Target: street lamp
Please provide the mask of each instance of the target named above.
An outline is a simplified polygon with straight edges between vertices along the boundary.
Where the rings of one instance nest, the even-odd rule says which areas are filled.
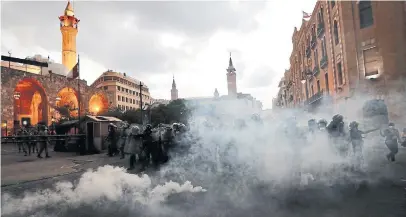
[[[3,121],[2,124],[2,129],[5,129],[5,136],[8,136],[8,134],[7,130],[8,132],[7,127],[7,121]]]
[[[17,101],[19,99],[21,95],[20,96],[20,92],[16,92],[14,93],[14,97]]]

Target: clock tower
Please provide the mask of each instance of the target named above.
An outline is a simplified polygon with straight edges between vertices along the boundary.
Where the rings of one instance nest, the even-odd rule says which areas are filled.
[[[232,57],[231,59],[231,54],[230,52],[229,65],[227,69],[226,70],[227,72],[226,77],[227,75],[228,91],[228,96],[231,96],[236,97],[237,95],[236,77],[236,70],[234,66],[233,67]]]
[[[68,2],[63,15],[59,17],[60,23],[60,28],[62,35],[62,63],[70,72],[77,62],[76,56],[76,38],[78,31],[78,24],[80,20],[75,17],[73,8],[70,0]]]

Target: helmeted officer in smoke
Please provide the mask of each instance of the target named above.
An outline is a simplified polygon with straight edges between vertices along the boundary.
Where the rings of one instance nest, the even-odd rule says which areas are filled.
[[[401,141],[399,132],[395,127],[394,123],[389,123],[389,128],[382,131],[381,129],[380,133],[382,137],[385,137],[385,143],[388,148],[391,151],[386,156],[388,160],[393,161],[395,161],[395,156],[398,152],[398,142],[400,142]]]
[[[324,132],[326,131],[327,125],[328,124],[326,120],[324,119],[320,119],[318,122],[318,127],[319,131]]]
[[[315,119],[310,119],[308,122],[308,129],[310,133],[315,133],[317,131],[318,127],[317,123]]]
[[[116,141],[116,130],[117,126],[112,123],[111,122],[108,126],[108,135],[106,139],[109,142],[108,147],[108,153],[107,155],[111,157],[117,154],[118,154],[119,150],[118,152]]]
[[[38,141],[40,149],[38,154],[37,156],[38,158],[42,158],[42,152],[45,151],[45,156],[46,158],[50,158],[48,151],[48,145],[50,142],[48,136],[47,138],[48,132],[48,127],[41,125],[40,128],[39,135],[42,137],[39,137],[39,141],[40,139],[39,143]]]
[[[23,153],[24,151],[24,156],[27,156],[27,152],[26,148],[28,147],[29,149],[29,137],[23,137],[25,138],[21,138],[20,142],[18,144],[18,148],[20,153],[22,149]],[[18,135],[23,136],[29,136],[29,133],[26,127],[24,126],[22,126],[19,131],[18,134]]]
[[[127,130],[128,130],[130,126],[126,121],[125,123],[124,121],[123,126],[120,132],[119,144],[118,144],[121,155],[120,159],[124,159],[125,157],[124,148],[126,143],[127,137]]]
[[[346,134],[344,129],[344,125],[343,116],[338,114],[333,116],[332,120],[327,127],[327,130],[329,135],[332,140],[334,146],[342,157],[346,157],[348,154],[349,149],[348,145],[349,144],[344,141],[344,138]]]
[[[128,136],[127,143],[125,147],[125,153],[130,154],[129,163],[129,168],[126,170],[131,170],[135,168],[135,164],[138,155],[138,159],[140,160],[142,159],[141,155],[142,143],[142,138],[141,129],[137,126],[132,126],[130,132]]]
[[[349,139],[352,145],[354,155],[355,159],[355,167],[359,169],[363,160],[363,153],[362,155],[363,149],[363,145],[364,143],[363,139],[363,135],[378,130],[376,129],[369,130],[367,131],[363,131],[359,130],[358,125],[359,127],[359,123],[355,121],[354,121],[349,124],[350,131],[349,129]]]
[[[141,136],[142,136],[142,152],[141,156],[142,166],[143,171],[148,165],[150,161],[150,157],[151,155],[156,156],[152,153],[155,151],[156,151],[154,145],[152,134],[152,126],[149,124],[147,124]]]

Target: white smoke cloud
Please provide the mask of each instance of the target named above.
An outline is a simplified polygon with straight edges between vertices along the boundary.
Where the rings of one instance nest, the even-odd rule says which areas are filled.
[[[194,187],[191,183],[187,181],[183,184],[170,181],[162,185],[152,186],[152,182],[149,176],[145,174],[141,176],[126,173],[124,168],[109,166],[100,167],[95,170],[90,170],[82,175],[80,179],[76,185],[70,182],[60,182],[56,183],[55,188],[42,190],[35,192],[27,192],[23,197],[17,198],[12,197],[8,194],[2,195],[2,214],[7,215],[17,213],[21,214],[48,206],[59,206],[62,208],[71,207],[78,207],[84,204],[91,204],[96,203],[99,199],[104,199],[108,201],[120,201],[124,199],[126,205],[137,204],[141,204],[147,206],[152,206],[164,201],[170,195],[183,192],[205,192],[206,190],[201,187]]]
[[[313,113],[295,109],[275,112],[271,119],[264,121],[263,125],[252,121],[250,115],[253,111],[234,103],[224,102],[216,102],[211,106],[200,106],[195,108],[189,122],[189,130],[167,164],[151,177],[146,175],[140,176],[125,173],[122,168],[107,166],[85,173],[77,183],[64,182],[58,183],[54,189],[48,189],[33,193],[27,193],[22,197],[13,197],[9,195],[3,195],[2,214],[24,213],[33,212],[38,216],[45,216],[54,212],[45,212],[47,215],[37,215],[45,211],[32,211],[41,207],[57,206],[68,207],[73,211],[81,209],[82,205],[104,207],[103,212],[109,209],[116,210],[124,210],[135,215],[141,215],[147,213],[151,216],[266,216],[266,213],[290,213],[279,204],[287,203],[292,198],[311,205],[338,201],[342,194],[331,190],[330,186],[339,186],[346,183],[356,185],[366,180],[370,183],[378,183],[382,177],[388,178],[393,177],[400,168],[389,165],[382,166],[382,160],[387,151],[381,138],[370,134],[366,136],[364,148],[364,161],[361,174],[352,171],[354,157],[349,142],[345,141],[349,149],[349,156],[344,158],[339,156],[325,134],[309,136],[306,122],[312,118],[319,120],[323,118],[330,122],[332,116],[337,113],[343,114],[346,126],[353,120],[362,121],[359,111],[367,98],[358,97],[339,107],[339,112],[322,104],[319,110]],[[299,137],[291,132],[287,124],[287,118],[295,117],[301,133],[308,137]],[[319,189],[311,200],[304,197],[289,194],[294,189],[301,189],[306,196],[314,195],[315,191],[308,194],[306,190]],[[327,215],[320,207],[316,207],[319,216]],[[181,192],[189,192],[193,196],[182,198]],[[245,119],[245,127],[237,127]],[[368,125],[361,126],[363,130],[369,130]],[[204,187],[193,187],[192,183]],[[180,149],[190,147],[186,152]],[[145,207],[149,207],[149,211],[145,211]],[[202,195],[197,192],[207,192]],[[55,216],[70,216],[61,214]],[[304,214],[300,216],[315,216]],[[375,175],[361,175],[367,173]],[[165,183],[160,185],[152,183]]]

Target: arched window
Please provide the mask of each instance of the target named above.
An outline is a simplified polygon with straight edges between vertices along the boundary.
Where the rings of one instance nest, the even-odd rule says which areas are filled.
[[[359,7],[360,25],[360,29],[365,28],[373,25],[374,22],[373,17],[371,1],[367,1],[363,0],[364,1],[360,1],[358,7]]]
[[[339,37],[338,28],[338,24],[336,20],[334,20],[333,29],[334,27],[334,36],[335,44],[336,46],[339,42]]]

